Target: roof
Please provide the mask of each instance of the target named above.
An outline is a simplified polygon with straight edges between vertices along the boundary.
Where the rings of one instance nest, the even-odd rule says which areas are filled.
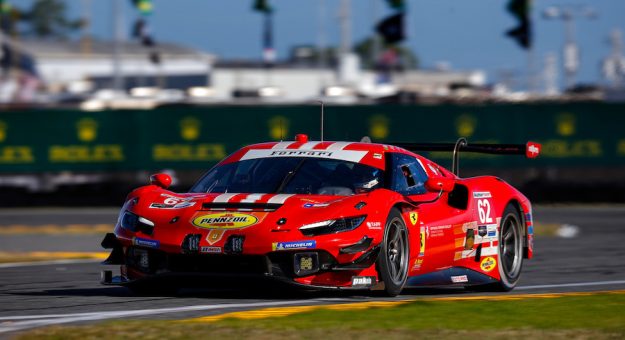
[[[22,49],[37,59],[44,58],[64,58],[103,57],[110,59],[115,46],[112,41],[107,41],[92,39],[88,45],[76,40],[57,40],[27,39],[14,43]],[[176,57],[208,57],[213,58],[213,56],[203,51],[180,45],[166,42],[162,43],[159,42],[155,48],[161,54],[169,58]],[[120,43],[121,51],[121,56],[125,58],[136,56],[144,59],[146,52],[151,50],[136,41],[126,41]]]

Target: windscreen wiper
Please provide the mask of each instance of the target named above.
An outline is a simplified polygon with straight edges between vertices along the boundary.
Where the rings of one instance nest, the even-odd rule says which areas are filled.
[[[293,170],[289,171],[282,180],[279,185],[275,191],[276,193],[280,193],[288,184],[298,170],[299,170],[306,160],[304,157],[293,169]]]

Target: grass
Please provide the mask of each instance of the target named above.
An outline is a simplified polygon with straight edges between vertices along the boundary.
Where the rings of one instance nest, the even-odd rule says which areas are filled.
[[[20,335],[19,339],[123,339],[130,338],[153,339],[239,338],[272,339],[382,339],[430,338],[443,339],[474,338],[487,339],[492,338],[615,339],[625,338],[625,294],[600,293],[595,295],[501,300],[492,301],[482,300],[440,301],[433,299],[425,299],[385,308],[371,308],[364,310],[321,309],[284,316],[251,320],[232,318],[209,322],[196,320],[186,321],[151,321],[147,320],[123,321],[110,321],[94,325],[65,327],[58,326],[39,329]]]

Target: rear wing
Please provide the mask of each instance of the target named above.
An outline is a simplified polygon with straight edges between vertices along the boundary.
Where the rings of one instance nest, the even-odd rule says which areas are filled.
[[[524,144],[469,144],[465,138],[459,138],[456,143],[389,143],[392,145],[400,147],[413,152],[425,151],[444,152],[453,152],[452,172],[457,176],[459,172],[459,151],[468,152],[505,155],[524,155],[528,158],[536,158],[540,154],[541,146],[539,143],[531,142]]]

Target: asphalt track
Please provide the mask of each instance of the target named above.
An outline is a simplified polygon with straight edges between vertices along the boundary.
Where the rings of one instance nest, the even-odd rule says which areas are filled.
[[[282,288],[245,285],[241,288],[202,290],[183,290],[176,296],[133,296],[125,288],[100,286],[99,273],[103,267],[93,260],[30,264],[0,264],[0,339],[14,332],[52,324],[85,323],[117,318],[179,319],[215,315],[235,311],[285,306],[348,303],[377,300],[399,300],[451,296],[473,296],[486,294],[452,290],[410,289],[397,298],[384,298],[357,293],[313,292],[285,292]],[[625,289],[625,206],[546,206],[534,208],[535,220],[543,224],[556,225],[570,224],[578,227],[579,233],[574,237],[536,236],[535,258],[525,263],[520,284],[512,294],[554,293],[563,292],[586,292]],[[69,235],[49,233],[45,234],[3,233],[1,229],[10,226],[49,226],[75,224],[85,225],[113,224],[118,212],[114,209],[80,210],[52,209],[34,210],[0,210],[0,252],[59,251],[103,251],[98,246],[103,235],[96,233],[80,233]]]

